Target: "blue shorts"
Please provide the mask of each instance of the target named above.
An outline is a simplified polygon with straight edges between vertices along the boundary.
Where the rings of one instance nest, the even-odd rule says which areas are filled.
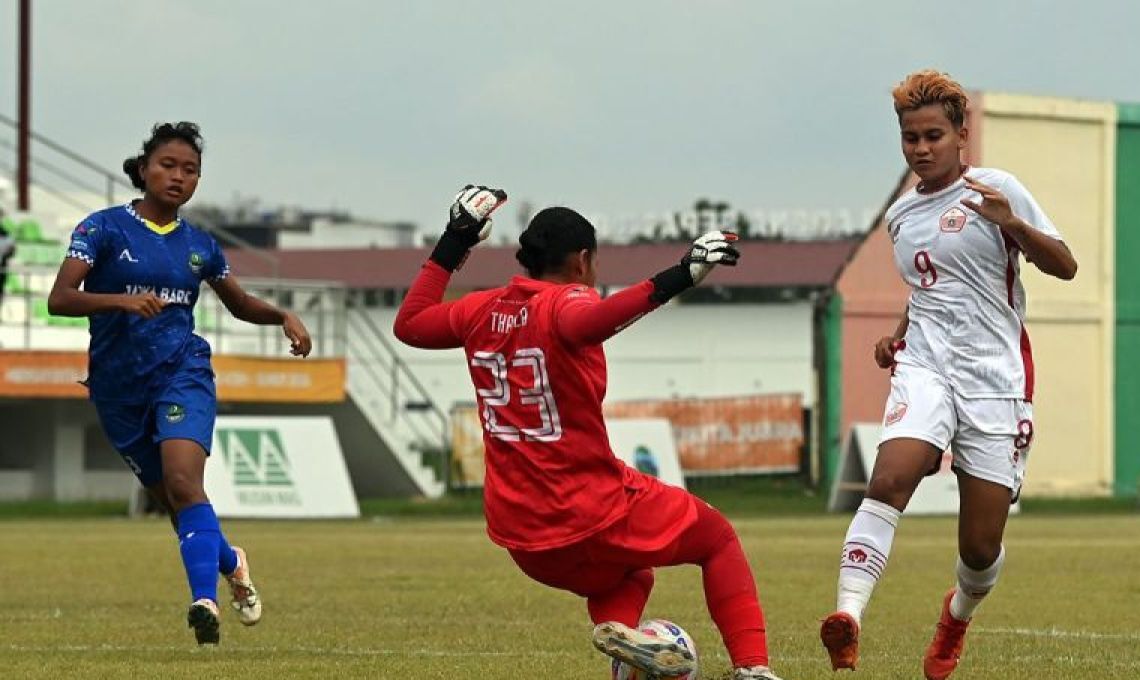
[[[111,443],[144,486],[150,487],[164,479],[159,444],[167,439],[186,439],[198,443],[208,456],[211,450],[216,414],[216,395],[214,375],[207,362],[206,365],[184,366],[154,391],[153,397],[142,403],[128,403],[93,400],[103,429]]]

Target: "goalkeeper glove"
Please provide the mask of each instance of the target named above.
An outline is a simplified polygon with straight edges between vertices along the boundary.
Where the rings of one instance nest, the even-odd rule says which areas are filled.
[[[470,249],[489,236],[492,228],[491,213],[507,201],[507,194],[503,190],[468,184],[458,193],[449,211],[449,219],[445,230],[434,248],[430,258],[449,271],[454,271],[461,266]]]
[[[663,304],[676,295],[700,283],[711,271],[715,265],[735,266],[740,256],[740,251],[732,244],[738,240],[738,236],[733,232],[711,231],[696,239],[682,258],[679,264],[662,271],[652,278],[654,290],[649,297],[656,303]]]

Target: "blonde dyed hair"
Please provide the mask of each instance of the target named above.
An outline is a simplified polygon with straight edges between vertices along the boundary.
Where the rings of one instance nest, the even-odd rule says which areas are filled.
[[[912,111],[928,105],[941,105],[947,117],[956,128],[964,125],[968,101],[966,93],[962,86],[947,74],[933,70],[922,70],[910,74],[892,90],[895,111],[900,118],[905,111]]]

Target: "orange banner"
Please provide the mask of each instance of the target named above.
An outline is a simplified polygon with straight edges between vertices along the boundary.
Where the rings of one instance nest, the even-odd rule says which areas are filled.
[[[0,351],[0,397],[86,398],[88,394],[86,388],[78,383],[87,377],[87,354],[82,352],[31,351]]]
[[[212,363],[216,376],[219,401],[309,403],[326,403],[343,401],[345,397],[345,364],[343,359],[276,359],[222,355],[213,357]],[[33,351],[0,351],[0,397],[84,398],[88,396],[87,389],[78,383],[87,376],[87,354],[83,352]]]
[[[344,401],[346,376],[344,358],[324,359],[310,359],[285,358],[277,359],[221,355],[213,357],[219,401],[281,402],[298,403],[327,403]]]
[[[798,394],[756,395],[724,398],[657,400],[616,402],[605,405],[605,418],[663,418],[670,421],[683,474],[690,475],[737,473],[770,473],[799,471],[801,462],[801,452],[804,440],[802,396]],[[482,485],[484,473],[484,453],[482,425],[475,405],[454,406],[451,412],[452,447],[452,483],[461,486]]]
[[[804,438],[802,396],[798,394],[784,394],[715,398],[697,398],[616,402],[605,405],[605,416],[610,417],[658,417],[667,419],[672,425],[682,469],[687,474],[758,472],[787,472],[799,470]]]

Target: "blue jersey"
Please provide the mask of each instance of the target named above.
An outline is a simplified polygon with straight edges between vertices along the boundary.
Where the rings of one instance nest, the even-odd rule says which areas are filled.
[[[118,310],[90,315],[89,386],[93,400],[143,403],[153,397],[153,388],[169,380],[175,370],[187,363],[209,362],[209,344],[194,333],[193,310],[202,280],[221,280],[229,274],[228,264],[215,238],[181,219],[163,228],[146,221],[129,204],[101,210],[87,217],[74,230],[66,256],[85,261],[92,267],[84,280],[84,290],[91,293],[114,294],[136,294],[151,292],[168,303],[152,320]]]

